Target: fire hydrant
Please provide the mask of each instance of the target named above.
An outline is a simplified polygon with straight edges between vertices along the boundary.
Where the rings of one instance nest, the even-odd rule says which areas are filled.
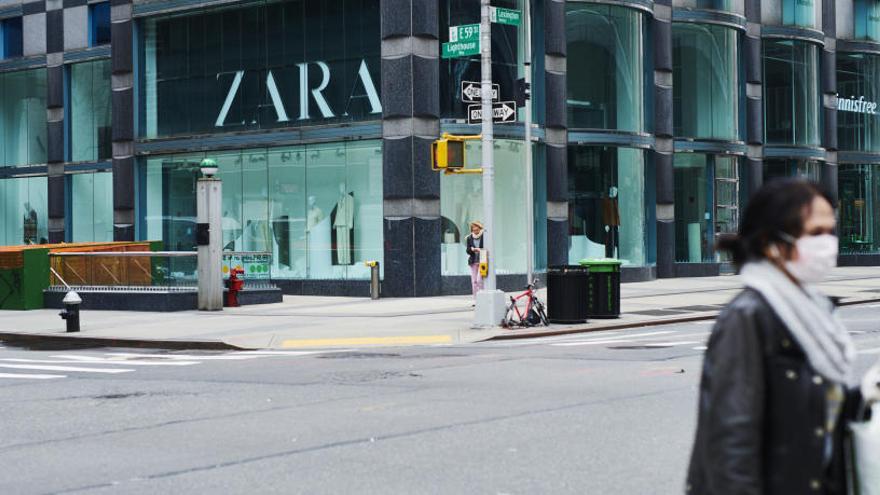
[[[58,314],[66,321],[66,332],[80,332],[80,306],[82,301],[79,295],[74,291],[69,291],[64,297],[62,302],[65,309]]]
[[[244,284],[244,280],[238,277],[246,272],[241,268],[234,268],[230,270],[230,275],[227,283],[226,302],[225,306],[230,307],[236,307],[240,306],[238,299],[238,294],[243,288]]]

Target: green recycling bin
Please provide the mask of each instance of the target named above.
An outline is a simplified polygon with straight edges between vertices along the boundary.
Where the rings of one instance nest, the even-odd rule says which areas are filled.
[[[589,285],[587,306],[588,310],[588,318],[620,318],[620,286],[621,260],[604,258],[605,259],[585,259],[580,261],[581,265],[587,267],[589,272],[588,286]]]

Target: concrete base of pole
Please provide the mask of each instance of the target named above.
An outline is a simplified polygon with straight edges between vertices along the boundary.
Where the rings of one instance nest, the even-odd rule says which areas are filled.
[[[474,328],[491,328],[498,327],[505,316],[506,306],[507,299],[504,292],[499,290],[483,290],[478,293],[476,299],[474,323]]]

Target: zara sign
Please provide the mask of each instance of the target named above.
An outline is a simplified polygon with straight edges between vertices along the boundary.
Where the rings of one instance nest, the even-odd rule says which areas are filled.
[[[369,114],[381,114],[382,110],[379,95],[365,60],[361,60],[355,76],[350,78],[352,86],[342,108],[333,109],[324,94],[331,82],[333,75],[329,65],[322,61],[295,64],[298,75],[298,95],[296,120],[301,121],[310,120],[314,117],[310,110],[311,102],[315,103],[322,119],[330,119],[339,116],[348,117],[350,107],[355,100],[365,98],[369,106]],[[289,122],[293,119],[289,116],[283,95],[291,93],[280,89],[272,70],[267,71],[264,83],[266,92],[263,96],[274,111],[278,123]],[[240,70],[235,72],[215,122],[215,127],[222,127],[226,125],[229,112],[239,95],[246,71]],[[310,70],[320,73],[319,82],[314,87],[310,83]],[[239,125],[247,125],[247,119],[235,123]],[[226,74],[217,74],[217,80],[221,81]]]

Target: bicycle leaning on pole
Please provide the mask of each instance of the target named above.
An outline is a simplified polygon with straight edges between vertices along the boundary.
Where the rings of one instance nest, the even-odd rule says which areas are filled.
[[[545,326],[549,325],[544,305],[537,296],[535,284],[528,284],[523,293],[515,296],[511,296],[504,319],[502,321],[502,327],[506,328],[521,327],[529,327],[541,325]]]

